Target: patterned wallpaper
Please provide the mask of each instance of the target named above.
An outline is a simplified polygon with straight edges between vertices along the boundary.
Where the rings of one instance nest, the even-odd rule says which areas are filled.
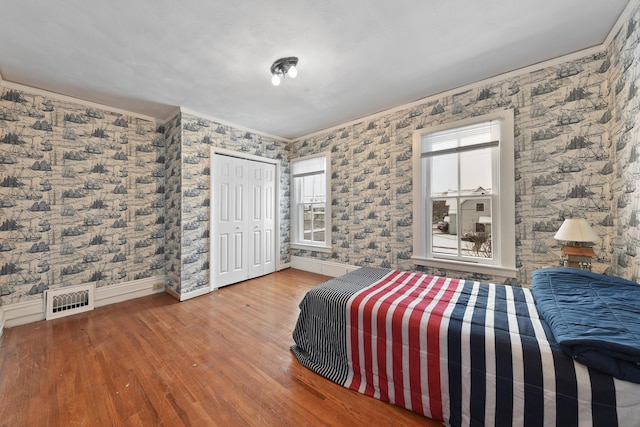
[[[610,93],[611,113],[610,129],[612,150],[614,154],[614,161],[611,173],[613,184],[611,190],[611,215],[613,219],[612,244],[608,249],[611,263],[610,273],[630,279],[640,281],[640,258],[637,256],[640,244],[640,166],[639,152],[640,148],[640,98],[637,93],[640,82],[640,5],[633,15],[617,34],[609,48],[611,89]]]
[[[638,91],[640,75],[640,8],[636,10],[605,52],[439,98],[298,140],[294,144],[179,111],[161,127],[154,122],[13,89],[1,88],[0,103],[0,304],[9,304],[39,298],[45,289],[96,281],[99,287],[164,274],[168,289],[183,295],[209,286],[209,149],[214,146],[281,160],[281,229],[280,262],[289,262],[291,254],[355,265],[383,266],[502,282],[501,278],[437,269],[418,268],[409,260],[412,253],[412,135],[415,130],[504,109],[515,110],[516,154],[516,218],[518,278],[508,283],[527,285],[532,269],[558,264],[560,246],[552,237],[564,218],[577,215],[587,218],[602,238],[596,244],[597,259],[593,269],[638,280],[640,268],[637,250],[640,239],[640,192],[637,187],[640,174],[638,118],[640,114]],[[328,150],[332,152],[332,254],[289,249],[289,159]]]
[[[181,191],[182,175],[181,147],[182,129],[180,112],[165,123],[165,137],[166,151],[165,162],[166,184],[165,194],[166,204],[166,211],[165,230],[166,234],[165,257],[165,287],[180,295],[181,289],[180,282],[182,267],[181,257],[182,221],[182,195]]]
[[[209,286],[210,262],[209,238],[210,196],[210,147],[222,148],[247,154],[279,160],[281,168],[280,184],[281,204],[279,209],[281,241],[280,246],[280,262],[285,263],[290,261],[289,248],[289,144],[285,140],[239,129],[191,114],[182,113],[166,124],[167,146],[167,181],[168,215],[172,218],[165,226],[172,241],[168,242],[166,286],[179,294],[187,294]]]
[[[516,242],[518,278],[507,283],[528,285],[531,270],[559,264],[560,246],[553,236],[566,217],[582,216],[590,222],[601,237],[595,248],[597,255],[594,270],[611,272],[635,279],[640,261],[634,258],[639,237],[638,197],[634,193],[639,171],[637,157],[638,129],[634,128],[638,115],[638,15],[638,11],[617,37],[610,51],[489,84],[417,105],[296,141],[293,150],[294,157],[330,150],[332,154],[332,226],[333,250],[331,254],[294,250],[292,255],[309,257],[362,266],[366,265],[425,271],[436,274],[504,282],[502,278],[414,266],[410,259],[412,252],[412,135],[416,130],[504,109],[513,109],[515,114],[516,178]]]
[[[281,160],[282,170],[280,189],[282,200],[280,208],[281,230],[280,258],[282,263],[289,263],[289,202],[289,146],[284,140],[238,129],[189,114],[178,113],[162,127],[148,121],[9,89],[3,89],[0,104],[0,286],[2,305],[41,298],[43,290],[92,282],[102,286],[165,274],[167,287],[178,294],[188,293],[209,286],[209,153],[211,145]]]
[[[96,282],[98,287],[164,274],[164,130],[149,121],[2,87],[0,100],[0,303],[8,304],[40,298],[45,289]]]

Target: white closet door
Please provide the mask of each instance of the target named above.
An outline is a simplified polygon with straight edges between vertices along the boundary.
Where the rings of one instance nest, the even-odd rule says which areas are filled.
[[[249,238],[249,253],[248,278],[257,277],[275,271],[275,263],[273,258],[274,246],[274,231],[275,220],[274,215],[275,165],[249,161],[249,182],[250,196],[249,205],[250,213],[248,234]]]
[[[247,171],[248,165],[245,160],[227,156],[216,155],[212,157],[214,180],[213,196],[211,206],[215,232],[212,237],[217,244],[211,254],[214,267],[215,282],[216,288],[247,279],[247,188],[248,178]]]
[[[216,288],[270,273],[275,271],[276,237],[275,223],[276,201],[276,165],[221,155],[213,155],[211,172],[213,181],[211,199],[212,221],[211,248],[212,270],[211,275],[212,287]]]
[[[276,206],[276,166],[273,164],[264,164],[264,182],[263,191],[264,209],[263,234],[264,250],[263,263],[264,267],[263,274],[275,272],[277,247],[276,236],[276,221],[275,216],[277,211]]]

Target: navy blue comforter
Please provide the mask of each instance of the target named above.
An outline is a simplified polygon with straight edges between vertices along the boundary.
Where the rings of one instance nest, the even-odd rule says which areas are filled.
[[[539,313],[549,325],[557,341],[566,352],[579,362],[602,371],[623,380],[640,383],[640,287],[637,283],[619,278],[571,268],[560,267],[535,270],[532,274],[531,290]]]

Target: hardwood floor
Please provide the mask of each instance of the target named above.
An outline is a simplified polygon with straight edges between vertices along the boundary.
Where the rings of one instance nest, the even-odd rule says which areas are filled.
[[[210,294],[180,303],[167,294],[160,294],[99,308],[94,311],[56,320],[38,322],[5,330],[0,346],[0,426],[282,426],[293,425],[370,426],[437,426],[442,425],[401,408],[357,393],[330,382],[300,365],[288,348],[293,344],[291,334],[298,316],[298,304],[306,291],[328,277],[289,269],[218,290]]]

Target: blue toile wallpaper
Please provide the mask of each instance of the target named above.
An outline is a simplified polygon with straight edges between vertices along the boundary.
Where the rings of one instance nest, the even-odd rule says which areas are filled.
[[[9,304],[42,297],[43,290],[59,287],[94,282],[100,287],[164,274],[164,130],[154,122],[10,89],[3,88],[0,97],[0,291],[2,304]]]
[[[611,171],[612,186],[609,196],[611,203],[606,225],[613,223],[613,230],[608,230],[612,243],[607,248],[610,265],[609,273],[636,281],[640,280],[640,257],[637,256],[640,249],[640,98],[637,91],[640,84],[640,5],[617,34],[609,47],[610,79],[610,88],[611,119],[609,123],[611,137],[610,141],[613,159],[613,167]]]
[[[181,291],[180,280],[182,261],[181,263],[182,215],[182,193],[181,189],[182,177],[181,145],[182,131],[180,116],[179,112],[165,123],[165,137],[166,151],[165,162],[166,184],[165,192],[166,208],[165,230],[166,234],[165,259],[165,287],[179,295]]]
[[[637,10],[634,16],[617,36],[608,51],[556,66],[550,67],[416,104],[409,107],[300,139],[294,145],[292,154],[296,157],[328,150],[332,152],[332,228],[333,250],[331,254],[294,250],[293,255],[362,266],[367,265],[426,271],[437,274],[504,282],[502,278],[418,267],[412,263],[412,135],[416,130],[505,109],[513,109],[515,114],[516,198],[516,225],[518,278],[508,283],[526,285],[533,269],[559,264],[560,246],[552,237],[566,217],[582,216],[590,222],[601,237],[595,248],[597,256],[593,270],[613,273],[633,279],[639,277],[640,261],[635,258],[640,235],[638,211],[640,192],[636,193],[638,177],[638,97],[639,19]]]
[[[282,174],[280,178],[280,218],[289,218],[289,143],[285,140],[239,129],[203,118],[179,112],[163,125],[137,118],[4,88],[0,100],[0,302],[8,304],[39,298],[46,289],[95,282],[100,287],[164,274],[167,288],[180,296],[209,286],[209,153],[212,146],[280,160]],[[285,219],[281,224],[280,258],[282,263],[289,262],[289,224]]]
[[[528,286],[531,270],[559,264],[560,245],[552,238],[566,216],[586,217],[598,234],[594,270],[636,280],[640,280],[640,187],[640,99],[637,92],[640,84],[640,7],[636,8],[604,52],[520,75],[491,80],[454,93],[434,97],[336,128],[291,141],[227,125],[181,110],[163,122],[122,114],[12,88],[0,87],[0,305],[39,299],[45,289],[94,282],[101,287],[164,274],[167,290],[182,297],[209,287],[209,220],[210,147],[217,147],[280,160],[280,262],[287,263],[292,255],[361,266],[368,265],[427,271],[439,275],[505,282],[501,277],[475,275],[449,270],[419,268],[412,263],[412,135],[416,130],[509,108],[515,113],[516,175],[516,252],[519,277],[507,283]],[[332,152],[332,253],[289,250],[289,162],[292,158],[325,151]]]
[[[289,204],[289,143],[282,139],[232,127],[192,114],[182,112],[167,122],[165,128],[167,143],[167,153],[166,160],[167,182],[168,220],[165,225],[169,238],[165,259],[167,260],[166,287],[178,294],[183,295],[209,287],[210,261],[211,256],[209,236],[210,232],[210,151],[212,147],[221,148],[262,157],[279,160],[281,169],[280,186],[281,203],[279,209],[279,217],[285,219],[280,222],[281,241],[280,246],[280,262],[285,263],[289,262]]]

